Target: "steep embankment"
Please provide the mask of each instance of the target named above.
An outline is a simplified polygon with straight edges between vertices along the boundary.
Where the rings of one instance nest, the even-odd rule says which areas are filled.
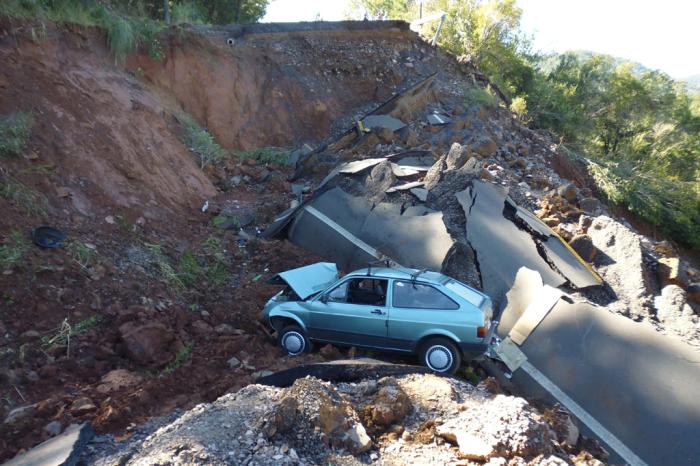
[[[215,28],[200,28],[172,31],[166,36],[166,58],[157,62],[144,55],[133,56],[127,63],[128,68],[144,75],[145,80],[153,84],[160,94],[172,97],[187,111],[204,123],[222,145],[231,149],[248,149],[273,145],[287,145],[326,138],[337,120],[352,121],[352,116],[378,102],[388,99],[397,88],[405,86],[434,71],[435,57],[429,53],[430,47],[408,30],[406,23],[324,24],[308,24],[235,26]]]
[[[28,154],[32,165],[50,166],[52,175],[36,186],[49,197],[54,208],[69,207],[71,211],[90,216],[102,213],[105,206],[134,209],[147,218],[167,219],[164,209],[181,212],[183,208],[191,208],[216,192],[210,180],[201,172],[184,146],[178,140],[171,115],[176,109],[164,105],[133,77],[115,65],[98,31],[47,27],[45,39],[33,41],[26,28],[3,24],[4,32],[0,41],[0,113],[19,111],[33,112],[35,122]],[[7,164],[23,164],[7,160]],[[71,202],[65,203],[58,200],[63,198]]]

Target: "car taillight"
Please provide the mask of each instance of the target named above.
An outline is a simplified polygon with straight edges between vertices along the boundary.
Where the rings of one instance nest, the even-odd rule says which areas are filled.
[[[487,335],[488,327],[484,326],[481,326],[477,328],[477,337],[479,338],[483,338]]]

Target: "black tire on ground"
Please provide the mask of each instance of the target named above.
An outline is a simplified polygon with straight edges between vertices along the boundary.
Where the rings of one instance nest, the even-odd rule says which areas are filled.
[[[287,325],[278,333],[278,343],[283,350],[290,356],[296,356],[311,351],[311,344],[306,335],[305,331],[297,325]]]
[[[419,352],[419,357],[421,364],[425,366],[434,372],[451,374],[455,373],[461,364],[461,355],[456,345],[450,339],[437,337],[430,339],[423,344]]]

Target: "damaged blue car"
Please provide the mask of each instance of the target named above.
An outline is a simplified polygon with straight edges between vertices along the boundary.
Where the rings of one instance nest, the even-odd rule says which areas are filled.
[[[486,352],[492,315],[491,299],[486,295],[448,276],[435,272],[404,268],[364,268],[340,277],[336,265],[332,263],[317,263],[277,274],[271,281],[286,287],[267,302],[261,316],[276,331],[279,343],[284,351],[293,356],[309,351],[313,342],[330,343],[341,346],[355,346],[377,350],[417,354],[420,362],[436,373],[454,373],[464,360]]]

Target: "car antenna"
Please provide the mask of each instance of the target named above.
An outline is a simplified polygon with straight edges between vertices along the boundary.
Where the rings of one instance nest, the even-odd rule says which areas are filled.
[[[386,269],[391,267],[391,263],[389,259],[385,258],[386,259],[382,259],[374,261],[368,261],[367,264],[368,264],[367,273],[368,276],[371,275],[371,269],[372,265],[385,265]]]
[[[428,270],[426,269],[420,269],[422,270],[418,270],[411,274],[411,281],[414,282],[418,276],[426,272]]]

